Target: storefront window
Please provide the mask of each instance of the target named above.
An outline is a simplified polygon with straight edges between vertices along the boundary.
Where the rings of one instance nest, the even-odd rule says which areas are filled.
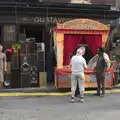
[[[15,42],[16,40],[15,27],[15,25],[4,25],[4,42]]]

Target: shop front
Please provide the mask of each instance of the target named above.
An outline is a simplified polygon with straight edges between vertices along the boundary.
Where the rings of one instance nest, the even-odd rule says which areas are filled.
[[[109,25],[104,28],[102,23],[108,23],[112,22],[116,20],[117,16],[119,16],[119,12],[115,11],[109,11],[111,6],[103,5],[89,5],[73,4],[71,3],[67,4],[51,3],[38,3],[37,6],[28,2],[23,5],[19,2],[17,3],[13,3],[6,5],[1,5],[0,10],[0,42],[4,47],[4,51],[10,48],[19,50],[12,50],[12,57],[8,56],[8,76],[11,83],[10,88],[37,87],[46,87],[50,84],[54,85],[54,67],[56,67],[56,60],[53,64],[53,58],[57,57],[57,65],[58,71],[63,68],[65,71],[65,66],[69,66],[69,53],[65,49],[69,49],[66,47],[64,50],[64,46],[71,45],[66,42],[64,44],[64,39],[68,39],[71,44],[71,38],[77,40],[76,43],[78,45],[88,44],[88,39],[95,37],[99,40],[99,44],[105,46],[107,38],[110,29]],[[40,54],[37,54],[38,53],[36,48],[31,46],[35,44],[29,43],[28,51],[26,54],[26,49],[22,42],[27,43],[31,41],[29,40],[34,40],[34,43],[40,43],[40,45],[44,46]],[[26,55],[28,64],[24,65],[29,66],[28,72],[24,73],[23,71],[28,69],[20,69],[26,61]],[[30,85],[31,79],[37,77],[37,85]],[[92,51],[90,57],[87,56],[88,61],[96,52],[96,48],[93,49],[91,47]],[[36,73],[35,77],[32,77],[30,74],[35,72]],[[56,23],[58,28],[54,29],[54,35],[52,30],[56,25]],[[52,54],[56,54],[56,50],[54,50],[54,45],[57,49],[57,56]],[[74,46],[70,52],[73,52],[76,47]],[[38,63],[34,64],[38,58],[40,58]],[[31,82],[36,84],[36,81]],[[101,25],[99,22],[96,21],[101,21]],[[65,53],[66,57],[62,54]],[[81,19],[83,18],[89,18],[87,19]],[[85,21],[84,25],[82,21]],[[29,49],[33,47],[35,49]],[[101,38],[102,40],[104,42],[101,42]],[[66,70],[71,71],[69,69]],[[63,25],[64,27],[60,26]],[[36,56],[38,55],[41,57]],[[94,19],[92,20],[89,19]],[[65,28],[70,28],[68,29]]]
[[[87,59],[87,62],[94,56],[96,55],[98,46],[103,46],[101,47],[105,48],[106,44],[109,34],[110,29],[110,25],[105,25],[97,21],[89,19],[74,19],[76,20],[71,20],[62,24],[57,24],[57,27],[53,29],[54,35],[54,40],[56,51],[57,63],[57,67],[55,70],[55,84],[56,88],[70,88],[70,77],[71,71],[69,65],[70,67],[70,61],[71,53],[73,53],[76,49],[76,48],[81,46],[85,46],[87,49],[86,53],[84,57]],[[93,69],[89,68],[85,70],[85,88],[95,88],[96,86],[96,78],[93,74]],[[105,74],[106,88],[112,88],[113,86],[113,82],[114,78],[113,76],[114,72],[112,68],[110,68],[106,70]],[[88,50],[87,50],[88,48],[90,49]]]

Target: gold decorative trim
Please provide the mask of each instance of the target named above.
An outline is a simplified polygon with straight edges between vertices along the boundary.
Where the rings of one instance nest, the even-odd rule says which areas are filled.
[[[57,25],[57,29],[66,29],[81,30],[110,30],[110,25],[105,25],[97,21],[89,19],[73,19],[75,20],[71,20],[62,24],[58,23]]]

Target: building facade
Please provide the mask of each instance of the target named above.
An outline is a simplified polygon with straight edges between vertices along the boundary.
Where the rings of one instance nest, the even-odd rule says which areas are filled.
[[[57,24],[55,23],[62,23],[67,21],[71,19],[78,18],[87,18],[99,20],[108,24],[108,23],[112,24],[116,22],[115,21],[119,16],[120,13],[117,11],[111,11],[109,5],[107,5],[81,4],[61,3],[55,3],[55,2],[55,0],[53,1],[54,3],[42,2],[37,2],[39,3],[33,2],[25,2],[25,0],[22,2],[10,2],[12,3],[6,1],[0,2],[0,17],[1,31],[0,29],[1,34],[0,34],[2,42],[3,43],[15,42],[18,38],[16,38],[21,31],[22,33],[25,29],[23,28],[26,26],[34,26],[36,25],[40,27],[43,31],[47,30],[47,31],[51,30],[49,28],[53,27]],[[63,2],[68,2],[67,0]],[[46,39],[44,38],[43,38],[41,39]],[[8,29],[6,28],[9,27]]]
[[[19,37],[20,34],[25,34],[27,38],[35,38],[35,42],[41,43],[39,42],[45,43],[45,56],[46,56],[50,49],[51,44],[50,42],[51,36],[51,32],[52,28],[56,27],[57,22],[58,23],[63,23],[72,19],[81,18],[86,18],[96,20],[101,22],[105,24],[110,24],[112,28],[116,27],[116,21],[118,17],[119,19],[120,13],[119,11],[112,11],[110,5],[91,4],[92,2],[92,0],[86,1],[90,3],[90,4],[86,4],[85,5],[85,1],[81,1],[84,2],[83,4],[73,3],[69,3],[72,1],[65,0],[62,2],[63,0],[58,1],[54,0],[37,1],[29,0],[2,0],[4,1],[0,1],[0,40],[1,44],[3,44],[5,49],[9,48],[15,43],[19,43],[21,39]]]
[[[27,0],[29,1],[23,0],[4,0],[0,2],[0,35],[1,43],[4,44],[5,48],[7,48],[13,43],[15,43],[19,41],[19,34],[23,33],[27,34],[27,37],[32,37],[36,36],[36,41],[39,42],[44,42],[47,46],[45,51],[49,51],[49,34],[51,30],[51,28],[55,27],[57,23],[62,23],[72,19],[79,18],[87,18],[97,20],[102,22],[106,24],[111,24],[111,28],[116,26],[116,19],[120,16],[120,12],[118,11],[112,11],[110,5],[99,5],[102,4],[102,1],[98,3],[97,0],[86,0],[87,3],[93,3],[91,4],[77,4],[79,3],[73,4],[69,2],[73,1],[74,2],[75,0],[70,0],[72,1],[66,0],[51,0],[37,1]],[[85,0],[77,0],[79,2],[85,2]],[[32,33],[33,35],[30,34]]]

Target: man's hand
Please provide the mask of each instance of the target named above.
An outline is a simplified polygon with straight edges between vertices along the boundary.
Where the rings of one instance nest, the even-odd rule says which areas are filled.
[[[4,71],[7,72],[7,63],[5,61],[4,67]]]
[[[97,71],[93,70],[93,75],[96,73],[96,72]]]

